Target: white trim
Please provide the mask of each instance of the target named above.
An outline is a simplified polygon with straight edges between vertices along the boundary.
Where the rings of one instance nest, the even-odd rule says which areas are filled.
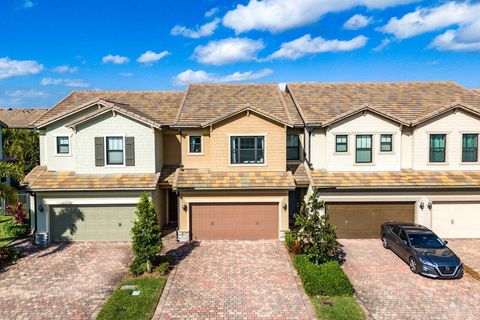
[[[203,134],[199,134],[195,135],[187,135],[187,155],[192,156],[203,156],[204,154],[204,141]],[[201,151],[199,152],[190,152],[190,137],[200,137],[201,139],[200,143]]]
[[[129,204],[137,204],[140,197],[120,197],[116,198],[112,197],[113,198],[67,198],[69,199],[63,198],[44,198],[43,203],[47,206],[76,205],[113,205],[120,204],[118,205]]]
[[[229,166],[234,167],[250,167],[248,166],[257,167],[263,167],[267,166],[267,141],[268,133],[249,133],[245,134],[241,133],[236,134],[228,134],[228,150],[229,156],[228,158]],[[233,164],[232,161],[231,154],[232,156],[231,147],[231,137],[251,137],[249,136],[258,137],[264,137],[264,163],[244,164],[241,163],[237,164]]]
[[[127,136],[118,134],[117,135],[111,134],[113,135],[106,135],[102,138],[104,138],[104,155],[105,163],[104,167],[117,167],[115,168],[122,167],[126,167],[126,154],[125,137]],[[108,164],[107,149],[108,148],[107,143],[107,138],[114,138],[116,137],[120,137],[124,140],[122,140],[123,151],[122,149],[123,155],[123,163],[121,164]]]

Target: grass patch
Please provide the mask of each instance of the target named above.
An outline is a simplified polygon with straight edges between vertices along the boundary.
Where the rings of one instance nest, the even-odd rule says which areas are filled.
[[[4,224],[9,221],[13,219],[12,218],[11,216],[0,216],[0,247],[2,247],[6,246],[15,240],[15,237],[11,237],[6,235],[3,229]]]
[[[335,296],[333,297],[311,297],[311,300],[316,312],[318,319],[325,320],[361,320],[365,319],[363,311],[358,304],[353,296]],[[326,305],[321,301],[333,302],[333,305]]]
[[[166,282],[166,279],[162,278],[135,278],[135,279],[126,279],[114,292],[102,309],[97,318],[98,320],[117,319],[147,320],[152,318]],[[119,288],[123,285],[135,285],[137,286],[136,290],[140,291],[140,295],[136,296],[131,295],[133,290],[122,290]]]

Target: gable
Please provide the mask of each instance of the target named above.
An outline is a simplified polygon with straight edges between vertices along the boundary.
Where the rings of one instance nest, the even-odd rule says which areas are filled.
[[[331,124],[329,127],[329,130],[339,132],[341,131],[346,133],[353,132],[362,132],[385,131],[396,131],[400,129],[401,124],[372,112],[364,112],[356,113],[350,116]]]

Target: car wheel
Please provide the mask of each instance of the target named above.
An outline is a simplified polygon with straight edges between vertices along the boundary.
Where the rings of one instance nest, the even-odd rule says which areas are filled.
[[[385,249],[389,249],[389,246],[388,241],[385,236],[382,236],[382,244]]]
[[[411,256],[409,260],[409,264],[410,270],[414,273],[418,273],[417,268],[417,264],[416,260],[412,257]]]

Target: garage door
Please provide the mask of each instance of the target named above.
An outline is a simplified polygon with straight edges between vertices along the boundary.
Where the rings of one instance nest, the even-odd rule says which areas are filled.
[[[205,204],[191,204],[191,231],[193,240],[246,240],[269,239],[278,239],[279,227],[278,217],[279,215],[278,203],[211,203]]]
[[[129,241],[131,238],[130,233],[135,217],[135,205],[116,205],[114,206],[73,206],[51,207],[50,212],[50,237],[52,242],[67,241]]]
[[[434,202],[432,210],[432,230],[437,233],[440,237],[449,238],[480,238],[480,202]]]
[[[328,211],[331,223],[337,227],[337,237],[341,239],[346,238],[358,239],[363,238],[379,238],[381,224],[387,221],[391,221],[414,222],[414,203],[328,203]]]

